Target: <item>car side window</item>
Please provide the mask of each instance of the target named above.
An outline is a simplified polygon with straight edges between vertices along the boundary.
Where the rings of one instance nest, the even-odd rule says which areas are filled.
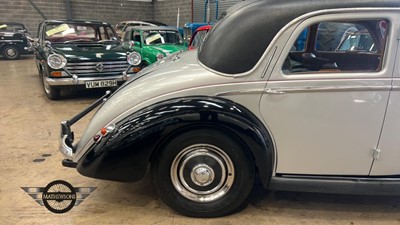
[[[112,31],[111,27],[105,27],[107,33],[110,40],[117,39],[114,34],[113,29]]]
[[[99,29],[100,33],[100,39],[103,40],[104,40],[108,39],[105,29],[102,25]]]
[[[285,74],[314,73],[343,72],[372,72],[381,70],[383,57],[389,28],[389,21],[384,19],[378,20],[334,21],[321,22],[312,25],[302,31],[296,40],[287,56],[283,65],[282,70]]]
[[[136,42],[141,42],[141,38],[140,33],[141,32],[135,31],[134,30],[132,40]]]
[[[132,32],[127,32],[124,34],[123,41],[124,42],[129,42],[131,39],[130,34],[131,36]]]
[[[304,52],[306,48],[306,45],[308,37],[308,33],[309,29],[307,28],[305,28],[300,34],[293,45],[291,51],[296,52]]]

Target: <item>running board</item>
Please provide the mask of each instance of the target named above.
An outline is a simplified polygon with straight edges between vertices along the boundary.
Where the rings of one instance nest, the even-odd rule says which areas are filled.
[[[345,177],[341,178],[339,177],[329,178],[331,177],[324,178],[320,176],[318,177],[307,177],[303,176],[299,177],[292,176],[288,177],[278,176],[280,177],[272,177],[267,189],[284,191],[307,192],[332,193],[345,194],[370,195],[400,195],[400,178],[369,178]]]

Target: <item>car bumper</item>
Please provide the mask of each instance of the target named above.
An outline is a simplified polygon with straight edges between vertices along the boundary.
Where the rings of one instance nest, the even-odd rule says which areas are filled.
[[[61,124],[60,146],[59,148],[60,152],[64,155],[67,160],[76,163],[78,159],[74,159],[75,157],[76,148],[73,144],[74,140],[74,135],[71,129],[71,126],[82,118],[99,105],[106,101],[106,99],[110,96],[111,92],[107,91],[105,95],[100,98],[84,110],[69,120],[62,121]]]
[[[73,140],[72,132],[70,128],[70,126],[68,126],[68,121],[65,121],[61,122],[61,133],[60,146],[60,150],[65,157],[70,160],[72,160],[74,156],[74,149],[70,140],[72,139]]]
[[[63,78],[52,78],[46,77],[45,80],[49,85],[54,86],[62,86],[81,85],[85,85],[86,82],[94,81],[109,80],[115,80],[118,82],[122,82],[128,80],[130,77],[136,75],[134,74],[125,74],[121,75],[113,76],[93,77],[81,77],[75,76]]]

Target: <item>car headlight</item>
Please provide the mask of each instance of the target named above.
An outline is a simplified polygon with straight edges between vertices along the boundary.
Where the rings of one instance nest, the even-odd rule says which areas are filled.
[[[134,52],[130,53],[127,57],[127,62],[132,65],[135,66],[139,65],[141,62],[141,58],[140,54],[136,52]]]
[[[164,55],[160,53],[156,55],[158,61],[159,60],[160,60],[164,58]]]
[[[50,67],[54,69],[60,69],[64,67],[66,65],[67,61],[62,55],[56,54],[52,54],[47,58],[47,62]]]

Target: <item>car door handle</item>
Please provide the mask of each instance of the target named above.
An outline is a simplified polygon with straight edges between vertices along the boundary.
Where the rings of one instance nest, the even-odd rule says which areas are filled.
[[[284,94],[287,92],[281,91],[278,89],[267,89],[265,92],[268,94],[281,94],[279,95]]]

